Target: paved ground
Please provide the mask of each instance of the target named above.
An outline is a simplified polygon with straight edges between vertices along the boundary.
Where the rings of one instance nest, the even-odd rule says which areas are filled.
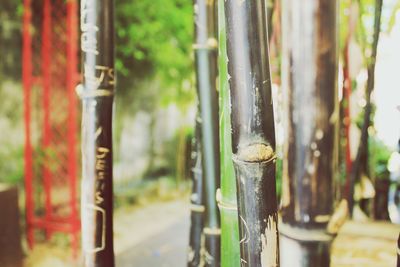
[[[334,243],[333,247],[332,266],[337,267],[392,267],[396,266],[397,239],[400,231],[400,226],[391,224],[386,222],[360,222],[348,221],[342,228]]]
[[[116,267],[184,267],[186,262],[186,256],[188,240],[189,226],[189,207],[188,202],[180,200],[164,203],[158,203],[152,204],[143,209],[137,209],[134,211],[120,211],[116,214],[115,237]],[[140,229],[139,231],[132,229]]]
[[[147,236],[142,236],[133,246],[126,246],[124,250],[117,253],[117,267],[185,267],[189,225],[189,216],[188,205],[183,201],[174,201],[176,202],[163,203],[161,208],[156,204],[150,208],[150,212],[145,212],[148,218],[143,218],[143,224],[157,230]],[[396,265],[396,254],[397,238],[400,231],[400,227],[386,222],[359,222],[349,221],[342,228],[333,245],[332,262],[332,267],[392,267]],[[164,223],[168,225],[166,228],[159,227]],[[138,212],[144,212],[143,210],[138,210]],[[118,244],[118,238],[115,243]]]
[[[187,199],[149,204],[139,207],[132,207],[120,208],[115,212],[114,227],[116,262],[116,267],[185,267],[189,225],[189,205]],[[397,236],[400,231],[400,227],[386,222],[354,222],[350,221],[343,226],[333,246],[332,261],[331,267],[395,267],[396,258]],[[71,267],[82,266],[79,262],[71,261],[71,252],[68,248],[68,241],[53,240],[54,242],[36,246],[34,251],[30,253],[26,260],[26,267]]]
[[[117,256],[116,263],[116,267],[174,267],[185,266],[186,260],[188,226],[190,226],[186,220],[177,223],[168,228],[163,232],[152,236],[147,240],[140,244],[128,249]]]

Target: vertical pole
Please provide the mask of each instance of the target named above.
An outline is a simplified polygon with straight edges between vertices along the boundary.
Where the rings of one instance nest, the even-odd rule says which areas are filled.
[[[264,0],[243,1],[227,0],[224,2],[226,18],[228,69],[231,103],[232,139],[233,165],[235,169],[237,184],[239,222],[241,266],[257,267],[262,266],[279,266],[278,224],[275,171],[275,137],[268,44],[267,27],[266,4]]]
[[[333,236],[327,228],[332,217],[334,202],[334,184],[336,176],[337,138],[337,124],[339,116],[337,90],[337,1],[327,0],[309,0],[305,1],[289,0],[283,0],[283,48],[282,81],[285,97],[286,134],[284,151],[283,184],[281,238],[281,258],[282,266],[288,267],[297,266],[330,266],[330,249]]]
[[[219,146],[218,133],[218,99],[216,87],[217,71],[217,62],[216,19],[216,4],[214,0],[194,0],[195,20],[195,42],[194,46],[195,52],[197,84],[199,95],[200,110],[202,122],[201,132],[202,138],[202,156],[205,172],[204,188],[205,198],[205,221],[203,233],[204,237],[204,252],[203,254],[205,266],[220,266],[220,222],[219,213],[216,200],[216,191],[219,186]]]
[[[352,165],[351,173],[350,178],[350,192],[348,201],[349,203],[350,217],[353,213],[354,199],[353,197],[354,193],[354,186],[362,171],[366,172],[367,165],[368,151],[368,137],[369,139],[368,129],[370,125],[370,117],[372,112],[371,95],[375,85],[375,70],[377,51],[381,27],[381,20],[383,0],[375,0],[375,6],[373,40],[370,57],[368,61],[367,71],[368,75],[367,83],[366,94],[365,98],[366,102],[363,119],[363,125],[361,129],[361,134],[360,141],[356,157]]]
[[[350,140],[350,136],[351,118],[350,111],[351,89],[352,91],[351,79],[349,69],[349,54],[350,32],[347,37],[343,54],[344,54],[343,71],[343,78],[344,76],[343,85],[343,101],[345,101],[344,114],[344,122],[346,145],[345,149],[346,171],[346,197],[347,199],[349,194],[350,188],[350,178],[352,166],[351,151]]]
[[[34,211],[34,201],[32,193],[33,190],[32,185],[33,174],[32,173],[32,156],[31,133],[30,123],[31,117],[31,112],[30,108],[32,79],[32,47],[31,30],[30,32],[32,15],[31,6],[31,0],[24,0],[23,27],[23,41],[22,72],[24,95],[24,115],[25,135],[24,158],[25,188],[26,196],[25,195],[27,239],[29,247],[33,249],[34,241],[33,221]]]
[[[47,165],[51,164],[48,157],[48,150],[50,146],[51,136],[50,108],[51,72],[52,65],[51,58],[51,30],[51,20],[52,22],[51,13],[51,0],[44,0],[43,9],[42,41],[41,54],[42,61],[41,65],[42,71],[43,105],[43,140],[42,147],[44,154],[44,162],[42,162],[43,178],[45,197],[45,218],[48,223],[51,219],[52,215],[51,194],[51,172]],[[51,231],[46,227],[46,237],[51,238]]]
[[[85,267],[114,267],[113,240],[113,219],[112,156],[112,111],[115,86],[114,71],[114,11],[113,0],[98,1],[94,0],[81,0],[81,46],[83,57],[82,67],[83,71],[83,86],[79,92],[82,99],[82,173],[81,200],[82,240]]]
[[[344,194],[344,198],[348,200],[350,199],[351,175],[352,166],[351,149],[350,137],[351,131],[351,111],[350,106],[352,87],[352,83],[350,75],[350,59],[349,50],[350,42],[355,30],[357,19],[357,13],[354,8],[357,4],[350,0],[350,6],[348,18],[348,30],[343,51],[343,100],[345,104],[344,109],[344,131],[346,142],[345,152],[346,166],[346,180]]]
[[[202,159],[201,124],[201,118],[196,116],[195,135],[193,149],[194,154],[192,160],[193,160],[192,173],[192,184],[191,207],[191,221],[189,241],[188,262],[187,267],[196,267],[200,266],[201,260],[201,248],[202,250],[201,238],[204,226],[204,215],[205,211],[204,200],[204,182],[203,171],[204,167]],[[199,110],[197,115],[199,116]]]
[[[77,101],[75,93],[75,87],[78,81],[77,72],[77,68],[78,64],[77,60],[78,52],[77,54],[78,34],[78,20],[77,16],[78,12],[76,0],[69,0],[67,4],[67,69],[66,77],[68,100],[68,123],[67,127],[68,131],[68,179],[70,191],[70,208],[71,210],[70,221],[72,225],[72,245],[74,256],[77,256],[78,248],[78,240],[79,226],[77,200],[77,153],[76,149],[77,139]]]
[[[221,267],[240,267],[240,262],[239,230],[238,221],[237,196],[236,189],[236,181],[232,159],[231,125],[230,110],[230,99],[228,81],[227,63],[226,40],[225,14],[223,6],[225,0],[218,0],[218,26],[219,36],[218,40],[219,48],[219,85],[220,107],[220,130],[221,182],[221,188],[218,203],[221,215]]]

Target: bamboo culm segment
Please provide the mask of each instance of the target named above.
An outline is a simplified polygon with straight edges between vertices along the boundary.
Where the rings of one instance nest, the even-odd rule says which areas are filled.
[[[218,42],[219,46],[219,86],[220,108],[220,150],[221,162],[221,182],[220,199],[218,199],[221,216],[221,267],[240,267],[240,257],[239,234],[236,188],[236,182],[232,158],[231,130],[230,107],[229,91],[227,69],[226,39],[225,22],[225,14],[223,6],[225,0],[218,0],[218,26],[219,38]]]
[[[337,2],[326,0],[312,0],[305,3],[294,0],[283,0],[283,41],[282,84],[284,93],[286,118],[283,175],[282,214],[283,223],[280,227],[282,238],[282,266],[329,266],[329,257],[330,245],[333,238],[332,231],[326,230],[333,213],[337,159],[338,135],[338,129],[337,124],[339,115],[337,91],[337,40],[336,33],[337,17],[336,10]]]
[[[191,207],[191,222],[189,238],[189,243],[188,260],[187,267],[195,267],[200,266],[201,258],[201,238],[204,226],[204,216],[205,208],[204,204],[203,187],[204,182],[203,179],[203,167],[201,149],[201,120],[198,116],[196,120],[194,144],[193,143],[192,168],[192,184]]]
[[[112,110],[115,81],[114,72],[114,45],[113,0],[105,0],[100,2],[95,0],[81,0],[81,46],[83,59],[82,63],[83,75],[83,84],[78,91],[82,100],[82,173],[81,200],[82,242],[84,262],[84,267],[114,267],[113,241],[113,226],[112,222],[113,204],[112,171]]]
[[[200,110],[202,125],[201,129],[202,139],[202,158],[204,166],[204,190],[205,218],[203,234],[204,238],[204,251],[202,254],[205,266],[220,266],[220,217],[216,199],[216,191],[220,183],[219,145],[218,114],[218,97],[216,88],[217,70],[216,9],[216,2],[207,0],[194,0],[195,24],[195,42],[194,47],[195,51],[196,73]]]
[[[275,170],[275,135],[268,48],[266,8],[265,1],[260,0],[250,1],[238,1],[228,0],[224,2],[226,21],[227,47],[229,81],[231,100],[232,144],[233,160],[236,176],[238,201],[241,266],[279,266],[279,252],[277,219],[277,208]]]

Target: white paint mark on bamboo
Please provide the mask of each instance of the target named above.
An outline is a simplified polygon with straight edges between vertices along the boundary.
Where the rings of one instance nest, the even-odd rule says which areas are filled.
[[[277,216],[276,214],[274,215],[269,215],[267,225],[265,229],[265,235],[261,234],[262,249],[261,252],[261,266],[264,267],[273,267],[278,266],[277,264],[278,246],[277,248],[278,240],[278,233],[277,224],[276,220]]]
[[[204,253],[205,258],[205,262],[210,265],[214,262],[214,258],[206,249]]]
[[[315,134],[315,136],[317,140],[321,140],[323,138],[324,134],[324,132],[320,129],[318,129]]]
[[[312,150],[316,150],[317,148],[317,144],[314,142],[312,142],[310,146]]]
[[[241,239],[239,243],[241,244],[244,243],[248,243],[250,239],[250,233],[247,223],[242,216],[239,215],[240,218],[242,222],[245,229],[244,233],[244,237]]]

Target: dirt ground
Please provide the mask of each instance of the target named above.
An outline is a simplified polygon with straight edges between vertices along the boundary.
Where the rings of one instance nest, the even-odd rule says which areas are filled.
[[[187,242],[187,237],[189,226],[189,209],[188,198],[173,200],[162,202],[154,202],[140,206],[119,208],[115,213],[115,223],[114,230],[116,261],[116,267],[180,267],[185,265]],[[332,262],[332,267],[392,267],[396,265],[396,255],[397,239],[400,227],[386,222],[360,222],[348,221],[342,228],[333,245]],[[45,245],[39,245],[30,253],[25,262],[25,267],[81,267],[80,260],[71,260],[71,252],[68,248],[68,242],[60,238]]]

